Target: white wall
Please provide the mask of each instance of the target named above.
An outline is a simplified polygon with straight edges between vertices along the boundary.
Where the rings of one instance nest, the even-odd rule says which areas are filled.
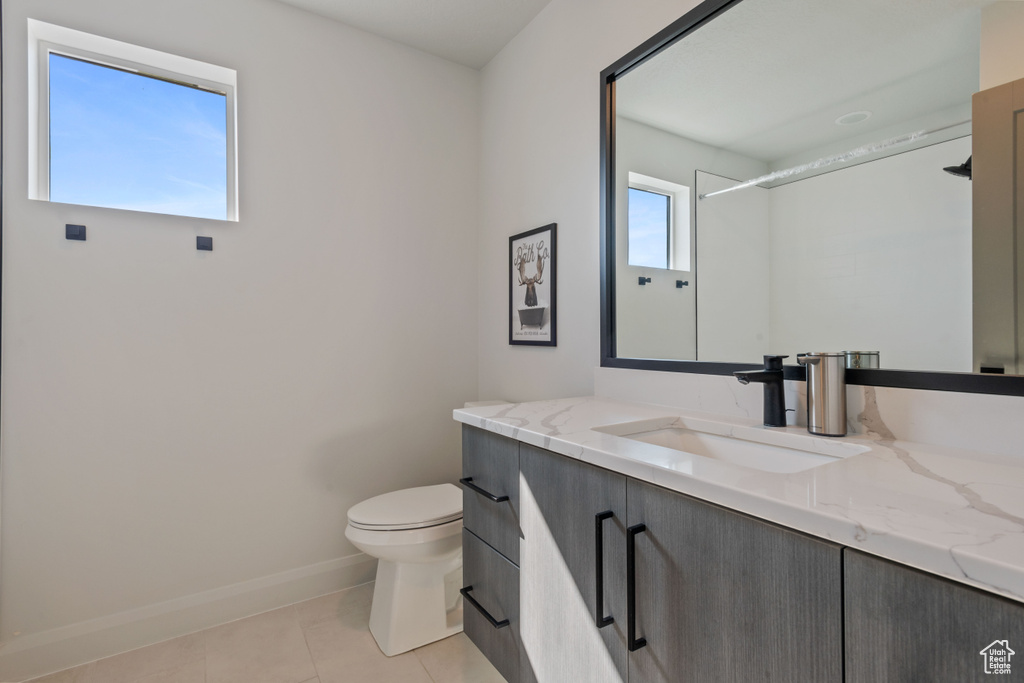
[[[1024,28],[1024,0],[1002,0],[982,8],[981,21],[980,88],[983,90],[1024,78],[1024,42],[1020,39]]]
[[[459,432],[450,410],[477,395],[478,72],[268,0],[6,0],[3,4],[4,88],[2,498],[2,582],[0,586],[0,680],[54,669],[224,620],[368,578],[366,560],[344,537],[346,508],[364,498],[395,488],[456,480],[459,469]],[[238,69],[240,222],[227,223],[26,200],[26,16]],[[567,321],[572,322],[575,290],[597,291],[594,277],[573,288],[571,263],[566,269]],[[65,241],[64,223],[87,224],[88,242]],[[214,236],[213,253],[196,252],[196,234]],[[578,247],[568,229],[565,254]]]
[[[970,137],[941,143],[780,186],[769,191],[771,206],[771,346],[777,352],[864,350],[880,351],[881,367],[920,370],[970,372],[972,367],[971,228],[971,182],[941,171],[944,166],[958,165],[972,153]]]
[[[481,216],[479,237],[480,397],[525,400],[593,393],[593,369],[599,362],[599,139],[600,71],[698,3],[694,0],[554,0],[483,69],[481,85]],[[558,346],[530,348],[508,346],[507,237],[551,222],[558,222]]]

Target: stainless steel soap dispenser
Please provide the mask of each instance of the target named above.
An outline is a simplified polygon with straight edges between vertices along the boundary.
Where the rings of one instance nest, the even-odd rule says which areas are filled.
[[[825,436],[845,436],[847,432],[846,407],[846,383],[845,379],[846,357],[845,352],[815,352],[798,354],[797,359],[798,363],[806,367],[807,373],[806,383],[807,403],[807,428],[810,433]]]

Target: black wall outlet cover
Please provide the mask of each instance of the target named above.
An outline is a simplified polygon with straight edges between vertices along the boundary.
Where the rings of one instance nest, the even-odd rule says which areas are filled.
[[[86,241],[86,226],[82,225],[66,224],[66,239],[71,240]]]
[[[212,251],[213,249],[213,242],[212,237],[197,236],[196,241],[196,246],[197,250]]]

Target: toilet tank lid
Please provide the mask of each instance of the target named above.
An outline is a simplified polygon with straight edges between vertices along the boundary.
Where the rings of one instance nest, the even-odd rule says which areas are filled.
[[[441,484],[400,490],[380,495],[361,502],[349,509],[348,514],[349,523],[365,528],[397,529],[441,524],[462,518],[462,490],[452,484]]]

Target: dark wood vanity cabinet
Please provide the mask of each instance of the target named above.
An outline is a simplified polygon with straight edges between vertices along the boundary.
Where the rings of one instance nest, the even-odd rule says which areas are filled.
[[[479,609],[470,604],[464,604],[464,631],[508,682],[520,681],[520,661],[523,657],[519,634],[520,620],[519,589],[519,568],[471,532],[463,529],[463,582],[469,592],[466,603],[470,597],[480,605]]]
[[[938,683],[986,680],[984,648],[1001,640],[1022,653],[1007,681],[1024,672],[1024,605],[797,532],[536,447],[465,426],[463,474],[488,485],[500,486],[509,500],[497,504],[467,487],[465,495],[464,579],[495,619],[509,619],[509,626],[497,630],[469,603],[465,608],[465,631],[510,683],[585,681],[592,683],[746,682],[839,683]],[[515,538],[514,558],[496,549],[511,532]],[[484,474],[492,466],[504,474]]]
[[[845,568],[846,683],[914,683],[919,681],[960,683],[995,680],[1024,680],[1024,605],[902,565],[847,548],[844,552]],[[1019,653],[1009,657],[1010,674],[998,674],[997,651],[1005,646]],[[982,652],[994,644],[993,650]]]
[[[586,681],[596,683],[628,680],[625,546],[627,477],[521,443],[520,455],[522,496],[521,518],[523,537],[521,543],[522,560],[521,593],[523,616],[523,641],[530,658],[530,666],[538,681]],[[607,625],[597,628],[598,619]]]
[[[753,681],[838,683],[842,682],[842,588],[841,547],[643,482],[628,481],[628,525],[644,524],[645,530],[635,538],[637,636],[646,639],[646,646],[630,654],[630,681],[648,682],[697,681]]]
[[[524,680],[520,672],[520,662],[525,658],[520,637],[519,572],[519,445],[517,441],[475,428],[463,426],[463,549],[464,631],[508,682],[513,683]]]
[[[520,448],[522,515],[521,568],[522,636],[538,681],[628,681],[635,682],[718,681],[841,682],[842,674],[841,548],[704,502],[524,444]]]
[[[463,427],[463,475],[461,481],[463,488],[463,512],[464,526],[515,564],[519,564],[519,528],[518,519],[519,497],[519,442],[496,434],[472,427]]]

